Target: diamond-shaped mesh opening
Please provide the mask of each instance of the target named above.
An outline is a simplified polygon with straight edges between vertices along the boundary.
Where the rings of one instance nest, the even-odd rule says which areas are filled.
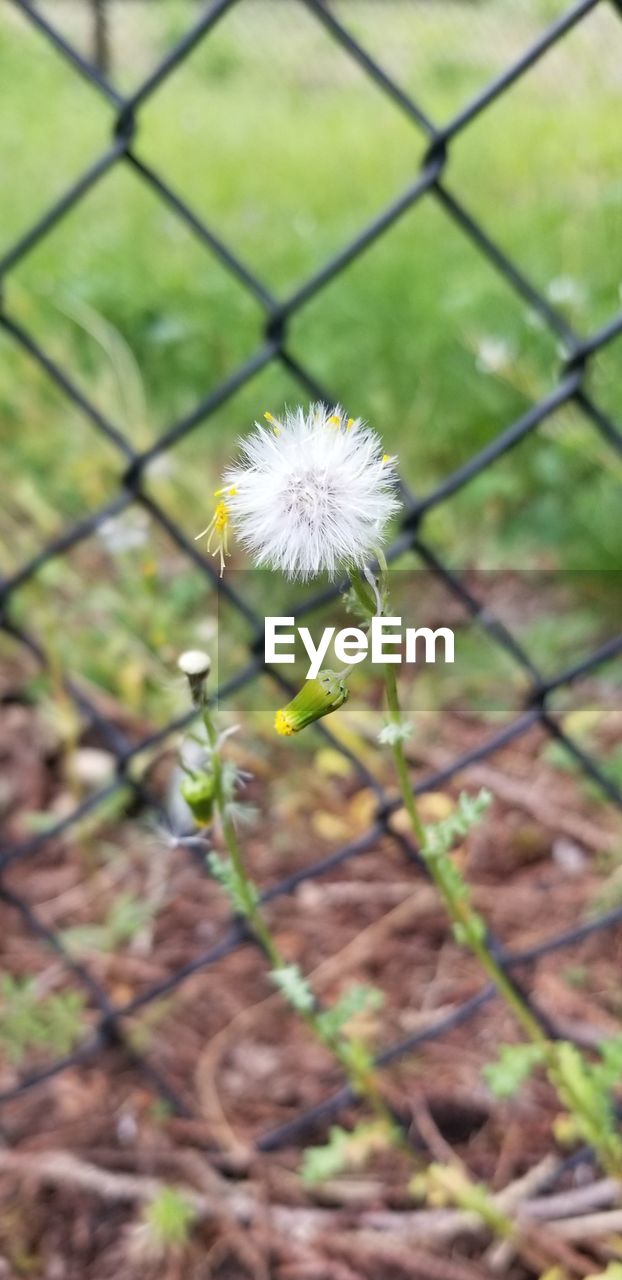
[[[42,541],[56,538],[74,521],[87,520],[93,510],[118,499],[119,456],[117,451],[104,437],[92,430],[80,412],[25,353],[18,349],[10,337],[0,332],[1,371],[0,376],[0,439],[4,456],[3,473],[6,495],[0,514],[0,573],[9,574],[20,571],[40,550]],[[63,423],[58,449],[50,466],[49,429],[51,424]],[[39,305],[32,299],[24,299],[27,319],[39,314]]]
[[[83,393],[137,448],[151,443],[157,431],[195,407],[257,345],[261,314],[256,304],[214,257],[132,171],[119,167],[83,198],[65,219],[35,246],[9,283],[14,315],[47,350]],[[149,268],[155,254],[163,268],[156,274]]]
[[[16,6],[6,6],[0,31],[0,53],[3,69],[0,91],[0,165],[4,174],[11,173],[10,198],[3,198],[0,234],[0,261],[50,205],[63,196],[68,186],[82,174],[108,145],[112,121],[110,109],[76,76],[68,77],[62,59],[38,35]],[[62,147],[49,145],[51,136],[62,138]],[[23,147],[24,130],[29,135],[29,147]]]
[[[612,161],[617,145],[615,116],[619,87],[615,65],[622,53],[622,30],[613,9],[600,5],[494,103],[494,109],[482,111],[455,140],[446,182],[574,328],[583,333],[606,321],[618,306],[617,290],[622,271],[620,243],[621,196]],[[546,127],[551,111],[555,116],[555,130]]]
[[[408,186],[420,160],[425,141],[301,3],[287,9],[296,31],[291,45],[279,37],[280,57],[275,61],[275,36],[283,20],[278,5],[266,8],[241,0],[151,99],[141,107],[136,149],[141,158],[163,169],[174,189],[272,290],[290,292],[302,277],[318,268]],[[227,101],[235,93],[237,112],[228,111]],[[322,142],[329,133],[332,141],[329,149]]]

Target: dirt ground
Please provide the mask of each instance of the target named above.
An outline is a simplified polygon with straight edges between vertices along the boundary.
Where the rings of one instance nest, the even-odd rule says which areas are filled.
[[[1,1067],[0,1276],[104,1280],[108,1277],[237,1278],[274,1276],[276,1280],[341,1280],[410,1276],[461,1280],[497,1274],[523,1278],[559,1265],[557,1276],[589,1275],[613,1252],[598,1241],[548,1239],[531,1253],[495,1258],[489,1238],[471,1229],[428,1238],[407,1189],[414,1165],[405,1153],[385,1152],[318,1189],[304,1191],[297,1173],[304,1146],[325,1141],[330,1120],[354,1124],[355,1107],[303,1126],[280,1145],[265,1138],[341,1087],[337,1068],[270,988],[262,958],[253,944],[240,945],[211,965],[204,962],[230,931],[223,891],[207,876],[201,849],[174,842],[136,799],[10,863],[3,875],[0,942],[4,969],[15,978],[33,978],[38,997],[79,990],[84,998],[79,1037],[83,1059],[41,1079],[57,1055],[44,1046],[14,1062],[6,1051]],[[487,786],[495,798],[485,821],[455,855],[473,886],[474,902],[510,951],[521,951],[620,903],[620,829],[613,812],[579,778],[549,762],[544,732],[538,727],[421,800],[428,821],[445,816],[460,789]],[[330,1001],[355,980],[382,988],[385,1003],[359,1028],[379,1050],[440,1023],[484,984],[475,962],[455,944],[432,889],[386,833],[340,864],[273,901],[267,909],[282,952],[311,976],[319,998]],[[416,1169],[454,1153],[496,1192],[567,1154],[550,1136],[557,1108],[549,1086],[537,1075],[508,1103],[492,1097],[481,1070],[515,1034],[510,1014],[490,1000],[460,1025],[400,1056],[382,1074],[387,1097],[409,1127]],[[311,759],[245,734],[246,745],[231,744],[238,763],[252,774],[247,797],[258,811],[244,839],[254,878],[264,889],[363,835],[375,818],[375,794],[336,751],[320,744]],[[92,727],[72,743],[73,774],[47,717],[20,689],[20,668],[6,664],[0,738],[5,832],[9,843],[33,833],[32,812],[61,816],[105,774],[105,749]],[[519,976],[559,1031],[589,1048],[620,1030],[622,933],[611,926],[523,968]],[[157,1246],[145,1225],[145,1207],[154,1196],[154,1179],[195,1195],[199,1217],[185,1245]],[[433,734],[418,737],[411,753],[414,773],[423,777],[491,731],[458,707]],[[165,804],[175,760],[175,744],[161,749],[148,766],[147,786]],[[600,747],[612,752],[622,736],[622,709],[612,698],[597,720]],[[105,1001],[131,1009],[108,1039],[94,1039]],[[131,926],[107,937],[118,899],[144,907]],[[557,1191],[589,1187],[597,1175],[585,1162],[563,1176]],[[115,709],[124,732],[139,737],[149,727]],[[72,971],[50,942],[59,936],[76,965]],[[82,962],[99,986],[96,993],[84,987]],[[584,692],[589,703],[603,690],[596,683]]]

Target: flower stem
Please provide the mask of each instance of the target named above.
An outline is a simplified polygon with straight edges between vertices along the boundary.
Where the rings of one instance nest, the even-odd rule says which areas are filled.
[[[411,822],[414,836],[431,878],[441,897],[452,922],[457,925],[463,938],[480,962],[485,972],[514,1013],[529,1038],[538,1043],[546,1042],[546,1038],[537,1020],[532,1014],[490,951],[481,935],[480,920],[467,901],[457,893],[451,877],[445,874],[442,859],[426,854],[427,839],[424,825],[418,812],[412,786],[409,777],[403,742],[398,740],[392,745],[402,800]],[[383,667],[387,704],[392,723],[401,724],[401,713],[394,667],[388,664]]]
[[[471,950],[494,987],[510,1009],[528,1039],[540,1048],[549,1079],[564,1105],[576,1117],[582,1133],[598,1152],[603,1167],[608,1173],[619,1177],[622,1173],[622,1146],[617,1135],[602,1125],[598,1102],[590,1085],[589,1069],[580,1055],[572,1060],[570,1070],[563,1053],[563,1042],[559,1044],[550,1041],[538,1020],[491,951],[486,940],[486,929],[480,916],[471,906],[461,881],[455,874],[455,869],[447,855],[440,855],[429,848],[425,829],[418,812],[410,779],[402,741],[398,740],[392,746],[402,799],[410,820],[420,854],[459,937]],[[388,710],[393,724],[401,723],[399,698],[393,665],[385,665],[384,674]]]
[[[254,883],[247,873],[243,856],[232,819],[229,814],[223,779],[223,772],[218,735],[207,701],[202,697],[200,708],[210,747],[214,782],[214,799],[221,825],[223,837],[235,872],[240,894],[243,913],[262,948],[273,971],[281,971],[287,968],[287,962],[276,943],[258,902]],[[316,1037],[333,1055],[341,1065],[355,1094],[366,1099],[377,1118],[385,1124],[393,1137],[407,1145],[399,1134],[394,1117],[383,1096],[373,1063],[355,1063],[350,1051],[351,1042],[341,1035],[330,1035],[322,1025],[320,1008],[310,1008],[306,1010],[297,1009],[299,1015]]]
[[[410,820],[414,836],[421,850],[426,842],[425,829],[419,814],[414,793],[409,779],[403,741],[399,739],[392,744],[392,748],[402,799]],[[393,664],[384,664],[384,680],[387,704],[391,722],[396,725],[400,725],[402,720],[395,672]]]
[[[241,850],[227,804],[223,782],[223,772],[217,732],[207,702],[203,700],[201,712],[212,753],[215,804],[221,821],[223,837],[240,884],[245,914],[272,967],[277,968],[282,966],[284,962],[261,912],[258,907],[252,883],[247,875]]]

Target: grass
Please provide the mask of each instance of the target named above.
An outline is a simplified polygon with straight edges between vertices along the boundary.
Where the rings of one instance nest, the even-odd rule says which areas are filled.
[[[302,6],[245,0],[141,110],[136,147],[278,297],[286,296],[414,180],[425,140],[332,41]],[[370,417],[399,456],[404,476],[420,493],[446,475],[555,384],[561,357],[555,342],[429,196],[292,320],[288,348],[354,412]],[[263,335],[263,310],[128,168],[111,172],[10,274],[5,291],[10,308],[139,448],[147,445],[258,347]],[[622,181],[619,176],[618,67],[622,29],[613,11],[601,5],[565,42],[469,128],[452,149],[446,182],[541,289],[568,295],[559,305],[580,332],[588,333],[619,309],[622,274]],[[175,651],[209,636],[204,583],[161,534],[124,523],[116,540],[96,540],[47,567],[18,595],[16,610],[61,656],[70,627],[76,670],[139,706],[147,699],[158,716]],[[566,409],[429,519],[429,536],[455,564],[616,569],[620,566],[620,464],[578,413]],[[7,499],[0,517],[0,571],[10,572],[62,526],[115,494],[122,461],[9,340],[0,336],[0,428]],[[5,250],[109,142],[113,113],[22,20],[6,10],[0,23],[0,167],[13,176],[3,198],[0,249]],[[447,120],[562,8],[532,0],[512,16],[501,3],[424,5],[360,1],[341,5],[342,17],[437,120]],[[298,400],[299,390],[283,371],[271,366],[149,472],[148,487],[191,535],[205,524],[216,478],[238,432],[265,409]],[[195,6],[171,0],[142,4],[115,9],[118,81],[128,89],[193,18]],[[620,415],[620,339],[596,363],[592,387],[606,409]],[[74,37],[76,4],[47,6]],[[497,370],[485,371],[477,351],[491,338],[497,343]]]

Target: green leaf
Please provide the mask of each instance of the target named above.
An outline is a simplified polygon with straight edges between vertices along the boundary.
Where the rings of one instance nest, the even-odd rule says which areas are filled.
[[[602,1042],[599,1046],[600,1062],[592,1067],[592,1073],[598,1085],[605,1090],[611,1090],[622,1083],[622,1034]]]
[[[514,1095],[536,1066],[544,1060],[544,1050],[540,1045],[534,1044],[517,1044],[500,1046],[498,1061],[484,1066],[483,1075],[490,1089],[497,1097],[509,1097]]]
[[[247,917],[252,914],[259,901],[259,893],[255,885],[237,870],[230,858],[224,858],[212,850],[207,857],[207,865],[213,877],[222,885],[236,912]]]
[[[319,1014],[316,1019],[316,1024],[322,1035],[329,1041],[333,1041],[352,1019],[362,1012],[377,1009],[382,1006],[384,999],[383,993],[377,989],[360,984],[355,984],[346,990],[334,1004]]]
[[[325,1145],[308,1148],[304,1154],[301,1170],[302,1181],[307,1185],[313,1185],[336,1176],[348,1169],[363,1167],[370,1155],[395,1143],[398,1137],[397,1130],[383,1122],[376,1121],[362,1123],[349,1132],[338,1125],[331,1127],[328,1141]]]
[[[197,1216],[197,1212],[185,1195],[174,1187],[165,1186],[144,1210],[143,1218],[157,1244],[167,1246],[181,1246],[187,1243],[192,1225]]]
[[[270,979],[277,987],[291,1006],[297,1011],[304,1014],[312,1011],[315,1005],[315,998],[309,983],[302,973],[298,965],[293,964],[277,969],[273,969],[270,974]]]
[[[492,798],[489,792],[482,788],[476,797],[461,792],[455,811],[440,822],[426,826],[426,842],[421,851],[423,857],[441,857],[445,854],[476,825],[490,804]]]
[[[374,1059],[370,1049],[361,1038],[352,1038],[341,1041],[339,1050],[342,1060],[353,1076],[363,1080],[369,1077],[374,1072]],[[356,1088],[356,1078],[352,1082]]]
[[[308,1148],[304,1153],[301,1171],[302,1180],[307,1185],[312,1185],[329,1179],[341,1173],[347,1166],[348,1141],[352,1135],[336,1125],[330,1128],[329,1140],[325,1145]]]
[[[84,997],[79,992],[71,991],[41,997],[38,993],[33,979],[15,979],[6,975],[0,983],[0,1041],[9,1059],[18,1066],[31,1050],[44,1046],[59,1055],[68,1053],[83,1032]]]
[[[125,892],[113,902],[104,921],[99,924],[95,923],[75,926],[61,932],[61,940],[67,950],[74,954],[96,951],[105,952],[113,952],[118,947],[131,940],[148,922],[154,914],[153,905]]]

